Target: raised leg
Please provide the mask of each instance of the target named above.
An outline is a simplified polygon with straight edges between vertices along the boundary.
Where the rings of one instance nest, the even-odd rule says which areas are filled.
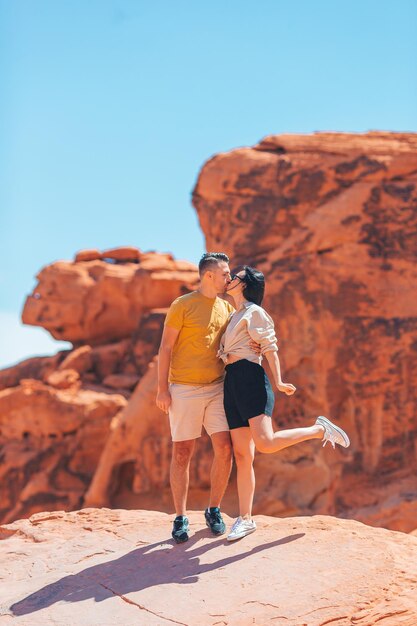
[[[324,431],[324,427],[316,424],[309,427],[288,429],[274,432],[271,417],[264,415],[259,415],[249,420],[250,428],[255,444],[257,451],[264,453],[273,453],[307,440],[323,438]]]

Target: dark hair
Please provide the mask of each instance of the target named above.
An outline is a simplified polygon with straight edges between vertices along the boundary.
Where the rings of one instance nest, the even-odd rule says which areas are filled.
[[[200,260],[198,268],[199,268],[199,273],[201,277],[205,272],[218,265],[221,261],[229,263],[229,257],[225,253],[211,252],[203,254]]]
[[[240,271],[244,270],[245,274],[242,279],[245,284],[245,286],[242,292],[245,299],[260,306],[263,300],[265,288],[265,278],[262,272],[250,266],[244,265],[233,272],[235,274]]]

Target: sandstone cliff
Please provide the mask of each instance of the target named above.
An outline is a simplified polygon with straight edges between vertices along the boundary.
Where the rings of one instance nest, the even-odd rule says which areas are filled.
[[[410,532],[417,524],[417,417],[415,411],[417,396],[417,188],[417,134],[378,133],[354,134],[319,133],[308,136],[270,136],[252,148],[244,148],[215,156],[203,166],[192,197],[209,249],[222,249],[232,257],[234,266],[244,262],[260,268],[268,278],[265,306],[275,318],[286,380],[295,384],[299,391],[290,399],[279,396],[275,412],[278,426],[302,425],[319,413],[333,415],[351,435],[352,445],[348,454],[319,452],[308,443],[273,457],[258,456],[257,511],[276,515],[315,512],[342,514]]]
[[[266,626],[324,626],[330,624],[341,626],[385,624],[389,626],[414,626],[417,622],[417,538],[400,533],[369,527],[357,522],[321,516],[278,519],[264,516],[257,517],[258,530],[243,540],[228,544],[223,537],[213,537],[205,526],[201,513],[191,513],[191,538],[186,544],[174,545],[170,537],[171,519],[167,514],[153,512],[86,509],[71,513],[42,513],[0,528],[0,624],[68,626],[123,626],[179,624],[186,626]]]

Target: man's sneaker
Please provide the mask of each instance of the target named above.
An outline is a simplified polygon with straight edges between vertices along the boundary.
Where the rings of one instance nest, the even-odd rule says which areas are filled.
[[[252,533],[257,529],[256,524],[254,520],[247,520],[239,516],[232,526],[231,531],[227,537],[227,541],[233,541],[241,538]]]
[[[181,515],[176,517],[173,524],[172,536],[177,543],[181,543],[186,542],[189,538],[188,534],[189,526],[189,522],[187,517]]]
[[[221,535],[225,533],[226,527],[221,515],[220,509],[217,507],[213,507],[205,509],[205,516],[206,524],[211,530],[214,535]]]
[[[319,416],[316,420],[316,424],[320,425],[324,428],[323,443],[323,448],[329,440],[334,450],[336,444],[337,444],[345,448],[349,447],[350,441],[348,436],[345,431],[331,422],[330,420],[323,416]]]

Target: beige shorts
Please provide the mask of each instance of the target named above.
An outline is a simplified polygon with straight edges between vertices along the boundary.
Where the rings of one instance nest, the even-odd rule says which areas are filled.
[[[205,385],[170,384],[171,404],[169,412],[172,441],[182,441],[195,439],[201,437],[203,425],[209,436],[218,432],[229,431],[223,405],[223,381],[217,383]]]

